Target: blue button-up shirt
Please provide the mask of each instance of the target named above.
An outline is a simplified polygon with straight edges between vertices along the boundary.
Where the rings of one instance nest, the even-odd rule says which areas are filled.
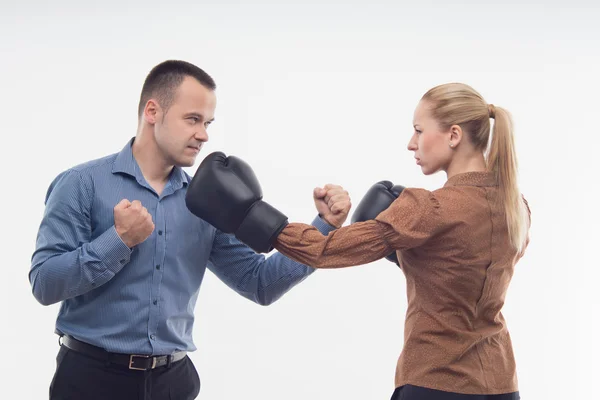
[[[45,201],[45,210],[38,234],[29,277],[35,298],[44,305],[62,302],[56,324],[56,330],[109,351],[132,354],[168,354],[179,350],[192,351],[196,349],[192,339],[195,305],[206,267],[227,285],[241,295],[259,304],[267,305],[275,301],[290,289],[314,272],[312,268],[295,262],[276,252],[268,257],[258,254],[229,234],[225,234],[192,214],[186,207],[185,196],[191,177],[181,168],[175,166],[160,197],[145,180],[133,155],[131,146],[135,137],[120,152],[70,168],[57,176],[48,189]],[[155,228],[150,237],[132,249],[128,248],[115,232],[113,208],[123,198],[140,201],[152,216]],[[325,234],[334,229],[317,216],[312,224]]]

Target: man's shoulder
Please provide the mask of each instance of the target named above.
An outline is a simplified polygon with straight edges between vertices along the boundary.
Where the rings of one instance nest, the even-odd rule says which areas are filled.
[[[104,156],[79,163],[61,171],[53,178],[48,188],[47,197],[58,186],[62,186],[66,185],[70,187],[82,185],[88,188],[94,179],[94,175],[111,173],[114,161],[118,153],[108,155]]]
[[[90,175],[97,171],[102,170],[106,170],[111,171],[115,160],[119,153],[115,153],[86,161],[76,164],[69,168],[66,172],[73,171],[83,175]]]

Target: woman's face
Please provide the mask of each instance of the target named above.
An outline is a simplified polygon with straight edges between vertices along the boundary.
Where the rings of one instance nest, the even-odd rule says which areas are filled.
[[[441,129],[437,121],[431,116],[430,109],[431,105],[428,102],[421,100],[418,105],[414,113],[413,123],[414,131],[408,145],[408,150],[413,151],[416,162],[421,168],[422,172],[426,175],[433,174],[441,170],[446,170],[451,160],[453,150],[451,146],[451,131]]]

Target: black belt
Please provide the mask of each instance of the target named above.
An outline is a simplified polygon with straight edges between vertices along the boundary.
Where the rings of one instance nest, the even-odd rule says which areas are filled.
[[[101,348],[77,340],[65,334],[62,338],[62,345],[74,351],[79,352],[100,360],[126,366],[130,369],[135,370],[149,370],[163,366],[169,366],[173,363],[181,360],[186,357],[187,352],[183,351],[177,352],[171,355],[156,356],[115,353],[108,352]]]

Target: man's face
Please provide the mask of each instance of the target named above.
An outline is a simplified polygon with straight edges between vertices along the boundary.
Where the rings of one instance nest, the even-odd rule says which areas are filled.
[[[182,167],[188,167],[193,166],[202,146],[208,139],[207,127],[213,121],[216,105],[216,96],[214,92],[204,86],[192,77],[186,77],[177,90],[170,108],[165,112],[159,107],[156,116],[156,122],[154,126],[154,133],[156,142],[160,151],[169,165],[174,165]]]

